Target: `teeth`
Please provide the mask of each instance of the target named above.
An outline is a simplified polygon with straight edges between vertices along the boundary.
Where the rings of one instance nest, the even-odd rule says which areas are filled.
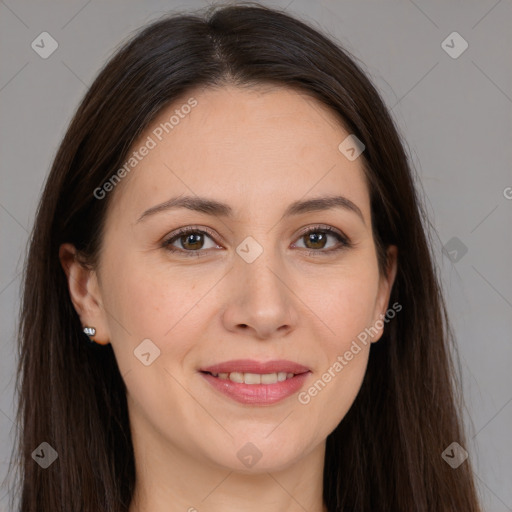
[[[212,373],[212,375],[220,379],[225,380],[230,379],[232,382],[250,384],[273,384],[277,382],[282,382],[295,376],[294,373],[290,373],[282,372],[266,374],[245,373],[237,372],[232,372],[230,373]]]
[[[231,372],[229,376],[229,379],[234,382],[239,383],[244,383],[244,375],[243,373],[235,372]]]
[[[244,377],[244,383],[247,384],[260,384],[261,382],[261,374],[247,373],[245,373],[243,377]]]
[[[272,384],[278,382],[278,378],[277,373],[273,373],[271,374],[265,374],[261,375],[261,383],[264,384]]]

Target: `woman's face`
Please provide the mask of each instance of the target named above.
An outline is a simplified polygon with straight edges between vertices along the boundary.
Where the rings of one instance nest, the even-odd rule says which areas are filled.
[[[365,329],[382,325],[382,316],[386,313],[395,267],[387,278],[380,276],[372,231],[369,193],[364,179],[361,159],[337,147],[349,136],[331,112],[313,99],[288,89],[246,89],[227,87],[198,90],[163,111],[130,151],[138,151],[120,183],[115,186],[104,233],[100,265],[87,287],[97,306],[82,308],[83,324],[96,326],[98,343],[111,343],[126,386],[134,442],[158,453],[191,458],[204,464],[239,471],[267,471],[283,468],[324,447],[326,437],[344,417],[356,397],[366,369],[370,345],[382,335],[382,328],[371,338]],[[342,197],[327,204],[309,200]],[[180,228],[190,228],[191,233],[175,236]]]

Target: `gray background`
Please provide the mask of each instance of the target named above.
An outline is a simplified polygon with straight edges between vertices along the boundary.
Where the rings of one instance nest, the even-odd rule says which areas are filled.
[[[461,1],[320,1],[288,0],[264,3],[284,8],[334,37],[360,59],[389,106],[408,147],[433,226],[436,256],[460,352],[469,426],[467,450],[473,465],[486,512],[512,511],[512,374],[511,370],[512,294],[512,229],[512,176],[512,22],[511,0]],[[0,167],[1,171],[0,212],[1,245],[0,252],[1,349],[0,368],[0,479],[5,477],[15,428],[14,378],[16,353],[15,334],[21,272],[27,239],[44,179],[73,111],[107,57],[138,27],[168,11],[203,7],[207,2],[78,0],[37,2],[0,0]],[[60,46],[48,59],[42,59],[30,46],[42,31],[48,31]],[[440,44],[455,30],[470,44],[458,58],[450,57]],[[7,510],[6,489],[0,489],[0,511]],[[442,251],[446,243],[450,251],[455,248],[458,254]],[[468,248],[463,256],[460,247]]]

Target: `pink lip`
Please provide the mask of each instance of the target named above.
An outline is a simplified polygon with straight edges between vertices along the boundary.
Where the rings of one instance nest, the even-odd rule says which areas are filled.
[[[270,361],[265,363],[249,360],[234,360],[201,369],[201,375],[217,390],[240,403],[254,405],[269,405],[284,399],[297,392],[303,385],[310,371],[307,367],[290,361]],[[236,371],[242,373],[251,373],[262,374],[284,372],[297,374],[292,378],[271,384],[251,384],[237,383],[227,379],[221,379],[209,373],[230,373]]]

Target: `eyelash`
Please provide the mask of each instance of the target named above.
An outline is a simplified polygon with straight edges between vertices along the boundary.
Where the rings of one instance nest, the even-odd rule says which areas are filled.
[[[325,250],[321,249],[316,250],[308,249],[302,249],[310,256],[316,257],[320,255],[330,255],[339,251],[353,247],[352,241],[330,226],[317,225],[309,228],[299,235],[298,239],[302,238],[311,233],[321,233],[331,235],[335,237],[341,245],[335,248]],[[193,251],[180,249],[172,246],[171,244],[182,236],[188,234],[204,234],[210,236],[213,240],[215,236],[213,232],[205,228],[200,229],[191,225],[190,227],[182,228],[163,241],[162,247],[172,253],[182,253],[187,257],[203,257],[206,250],[201,249]]]

